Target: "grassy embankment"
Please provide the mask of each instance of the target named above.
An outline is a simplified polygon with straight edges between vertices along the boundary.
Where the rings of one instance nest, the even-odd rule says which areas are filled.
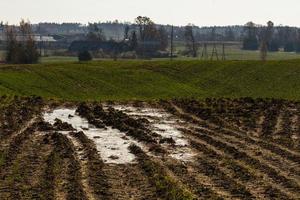
[[[108,61],[100,61],[88,63],[78,63],[74,62],[62,63],[54,63],[31,65],[4,65],[0,66],[0,95],[39,95],[46,98],[56,98],[72,100],[128,100],[137,99],[141,100],[158,99],[164,99],[186,97],[204,98],[209,97],[247,97],[262,98],[269,97],[300,100],[300,60],[291,60],[287,61],[269,61],[264,63],[259,61],[227,61],[223,62],[185,61],[176,61],[172,62],[164,61],[122,61],[118,62]]]

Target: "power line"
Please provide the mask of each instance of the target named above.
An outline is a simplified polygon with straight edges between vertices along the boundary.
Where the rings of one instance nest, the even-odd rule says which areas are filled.
[[[213,45],[213,48],[211,56],[211,60],[215,59],[214,58],[215,55],[218,61],[219,59],[217,48],[215,42]]]
[[[170,59],[173,60],[173,46],[174,32],[174,27],[172,24],[171,31],[171,45],[170,49],[171,47],[171,52],[170,57],[171,55]]]
[[[203,45],[202,56],[201,54],[201,59],[207,60],[208,58],[207,45],[205,42]]]

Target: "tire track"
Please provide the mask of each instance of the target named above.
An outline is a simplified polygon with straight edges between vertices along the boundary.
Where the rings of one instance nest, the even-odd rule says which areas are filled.
[[[246,133],[242,133],[241,131],[232,130],[227,128],[220,127],[214,124],[206,122],[198,117],[190,113],[187,113],[177,106],[175,104],[171,103],[171,105],[176,112],[182,117],[192,119],[197,124],[201,125],[205,127],[209,127],[210,130],[217,131],[221,131],[222,133],[246,140],[249,143],[253,143],[260,146],[260,148],[263,148],[271,151],[279,156],[284,156],[285,158],[297,163],[300,164],[300,154],[275,143],[271,142],[266,142],[260,139],[250,136]]]
[[[213,136],[209,136],[213,139],[227,145],[239,150],[241,153],[245,153],[251,157],[251,158],[255,159],[261,163],[263,165],[269,166],[271,169],[287,179],[289,179],[299,185],[300,181],[299,177],[293,177],[293,175],[295,175],[299,176],[299,172],[298,165],[289,163],[284,163],[283,161],[284,166],[280,166],[280,160],[271,160],[274,158],[267,159],[263,159],[261,155],[257,157],[257,154],[261,154],[261,152],[255,152],[250,148],[249,148],[248,144],[234,144],[230,141],[227,141],[221,138]],[[290,168],[289,164],[291,164]]]
[[[291,196],[295,196],[299,195],[300,187],[297,183],[292,180],[289,179],[282,175],[278,174],[276,170],[271,167],[267,165],[265,165],[258,160],[252,157],[246,153],[239,150],[232,146],[222,142],[204,134],[196,133],[192,134],[194,136],[208,144],[223,152],[223,153],[228,155],[233,159],[239,160],[249,166],[254,170],[258,170],[262,173],[267,175],[272,180],[283,188],[285,188],[285,192],[289,194]]]
[[[15,156],[13,156],[9,163],[9,166],[2,168],[5,171],[2,171],[1,176],[2,178],[1,185],[6,185],[8,190],[7,195],[14,199],[34,199],[36,198],[41,199],[45,197],[44,193],[43,184],[44,180],[43,172],[46,167],[46,158],[47,158],[51,148],[43,142],[44,137],[33,131],[28,137],[21,137],[24,139],[23,143],[18,147],[20,148]],[[6,195],[0,194],[1,197]]]
[[[104,164],[100,159],[94,143],[85,136],[83,132],[81,132],[71,134],[78,139],[83,146],[86,155],[88,159],[87,164],[89,165],[97,160],[101,162],[101,165],[98,171],[100,179],[94,180],[95,181],[100,181],[98,185],[94,190],[96,191],[100,191],[101,195],[97,198],[106,199],[156,199],[155,195],[155,189],[148,181],[148,179],[137,166],[136,164],[119,165],[113,164]],[[95,171],[92,169],[88,169],[90,176],[93,176]],[[91,179],[90,181],[91,185],[95,186],[93,185]]]
[[[110,187],[109,192],[111,195],[111,199],[121,200],[134,199],[138,200],[147,199],[157,199],[155,187],[150,184],[148,179],[136,164],[118,165],[110,164],[106,164],[103,169],[103,171],[107,178],[108,183]]]
[[[82,187],[83,185],[83,190],[89,200],[96,200],[97,198],[95,194],[93,189],[91,187],[89,181],[88,156],[85,150],[85,148],[83,144],[75,137],[71,136],[67,137],[69,138],[74,146],[76,157],[79,161],[80,165],[81,181]],[[70,135],[75,135],[73,134],[72,134]]]
[[[87,198],[86,194],[84,193],[83,186],[81,182],[80,166],[79,162],[75,156],[73,143],[72,145],[71,141],[67,137],[60,133],[51,133],[51,139],[54,144],[54,150],[53,154],[55,164],[55,181],[56,185],[55,192],[55,199],[59,199],[76,200],[86,200]]]
[[[211,179],[211,178],[205,175],[198,170],[189,163],[185,165],[177,161],[171,160],[173,161],[163,161],[171,172],[176,176],[176,179],[180,180],[186,187],[198,197],[197,199],[231,199],[231,197],[230,193],[217,186],[216,185]]]
[[[242,161],[234,159],[233,158],[217,148],[209,144],[204,141],[200,140],[192,135],[191,138],[193,147],[208,156],[208,160],[214,159],[221,163],[220,166],[223,166],[227,168],[227,171],[231,171],[232,178],[237,179],[247,187],[251,193],[259,199],[264,199],[269,196],[272,195],[274,199],[277,194],[277,198],[284,197],[286,199],[290,199],[280,185],[273,183],[273,181],[262,173]],[[277,193],[269,194],[270,190]]]
[[[201,132],[214,137],[220,140],[225,143],[232,145],[236,148],[248,152],[254,157],[257,159],[262,159],[264,163],[265,162],[272,166],[274,168],[275,168],[282,173],[289,173],[285,176],[295,175],[298,176],[299,179],[300,175],[300,166],[299,164],[289,160],[287,160],[276,154],[275,154],[269,150],[262,149],[258,146],[256,144],[250,143],[242,139],[238,139],[235,137],[228,135],[209,130],[203,127],[197,127],[196,130],[197,131]]]
[[[150,183],[155,186],[156,190],[157,197],[160,199],[181,200],[189,200],[196,199],[196,195],[189,191],[186,186],[182,184],[179,180],[177,180],[173,173],[166,168],[161,161],[151,158],[144,153],[141,148],[135,145],[131,145],[130,148],[131,152],[137,156],[138,165],[143,172],[148,178]]]

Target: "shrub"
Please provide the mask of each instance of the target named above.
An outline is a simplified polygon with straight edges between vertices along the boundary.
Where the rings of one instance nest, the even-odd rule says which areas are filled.
[[[136,59],[138,57],[135,51],[129,51],[127,52],[121,53],[120,57],[124,59]]]
[[[268,45],[268,51],[275,52],[279,51],[279,45],[278,41],[274,40],[271,40]]]
[[[243,50],[258,50],[259,46],[259,43],[256,37],[252,37],[254,38],[245,38],[243,41]]]
[[[297,41],[296,45],[295,43],[295,49],[297,53],[300,53],[300,41]]]
[[[92,60],[92,56],[89,51],[83,51],[79,53],[78,56],[79,61],[91,61]]]
[[[284,51],[287,52],[294,52],[295,50],[295,46],[293,42],[287,42],[284,46]]]

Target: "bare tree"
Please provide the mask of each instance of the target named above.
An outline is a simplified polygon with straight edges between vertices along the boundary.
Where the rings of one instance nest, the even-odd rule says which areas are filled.
[[[260,51],[260,56],[262,61],[266,61],[267,55],[267,48],[268,50],[267,43],[263,41],[261,42]]]
[[[22,64],[26,64],[35,63],[38,61],[39,57],[39,52],[38,52],[32,29],[30,22],[25,22],[23,19],[20,23],[19,29],[18,31],[16,27],[6,25],[6,39],[7,41],[6,62],[11,63]]]
[[[87,36],[87,40],[92,41],[105,41],[106,39],[105,35],[104,34],[102,29],[98,27],[98,26],[95,22],[94,24],[90,23],[89,23],[88,27],[89,31]]]
[[[1,32],[5,27],[5,25],[2,20],[0,23],[0,28]]]
[[[163,26],[160,26],[158,30],[158,39],[160,43],[160,50],[165,51],[168,46],[168,34],[166,30]]]
[[[129,35],[130,27],[129,25],[125,25],[124,32],[124,40],[128,40],[129,39]]]
[[[268,46],[271,40],[273,33],[274,23],[270,21],[267,23],[267,27],[263,30],[261,41],[260,48],[260,52],[261,60],[264,61],[267,59]]]
[[[29,21],[25,22],[23,19],[20,23],[20,30],[23,37],[22,42],[23,40],[23,52],[24,54],[22,63],[35,63],[38,61],[39,55],[39,54],[36,43],[34,39],[34,35],[32,29],[32,27]]]
[[[235,33],[234,33],[232,28],[229,26],[228,26],[225,31],[225,34],[224,39],[227,41],[235,41],[236,37],[235,39]]]
[[[155,24],[151,19],[147,17],[144,17],[138,16],[135,21],[138,27],[139,31],[139,46],[138,44],[139,49],[138,53],[141,53],[142,56],[148,56],[146,57],[153,55],[153,53],[164,48],[165,48],[165,43],[161,41],[164,37],[167,43],[167,34],[164,29],[158,30],[156,25]]]
[[[138,25],[140,38],[142,42],[144,42],[146,38],[149,34],[148,32],[153,28],[154,24],[154,22],[148,17],[144,17],[140,16],[135,19],[136,24]]]
[[[298,30],[297,33],[297,37],[296,42],[295,49],[297,53],[300,53],[300,30]]]
[[[170,45],[170,52],[171,50],[170,55],[170,59],[173,60],[173,55],[174,47],[173,43],[174,39],[174,27],[172,24],[171,31],[171,38],[169,39],[171,39],[170,43],[171,47]]]
[[[17,35],[17,31],[16,31],[14,26],[9,26],[8,23],[5,27],[6,41],[7,42],[6,47],[6,55],[5,59],[7,63],[15,63],[18,58],[17,52],[19,52],[18,48]]]
[[[190,24],[185,27],[185,33],[184,33],[186,44],[186,50],[188,55],[192,55],[193,57],[197,57],[198,50],[198,46],[197,46],[193,30],[194,25]]]

